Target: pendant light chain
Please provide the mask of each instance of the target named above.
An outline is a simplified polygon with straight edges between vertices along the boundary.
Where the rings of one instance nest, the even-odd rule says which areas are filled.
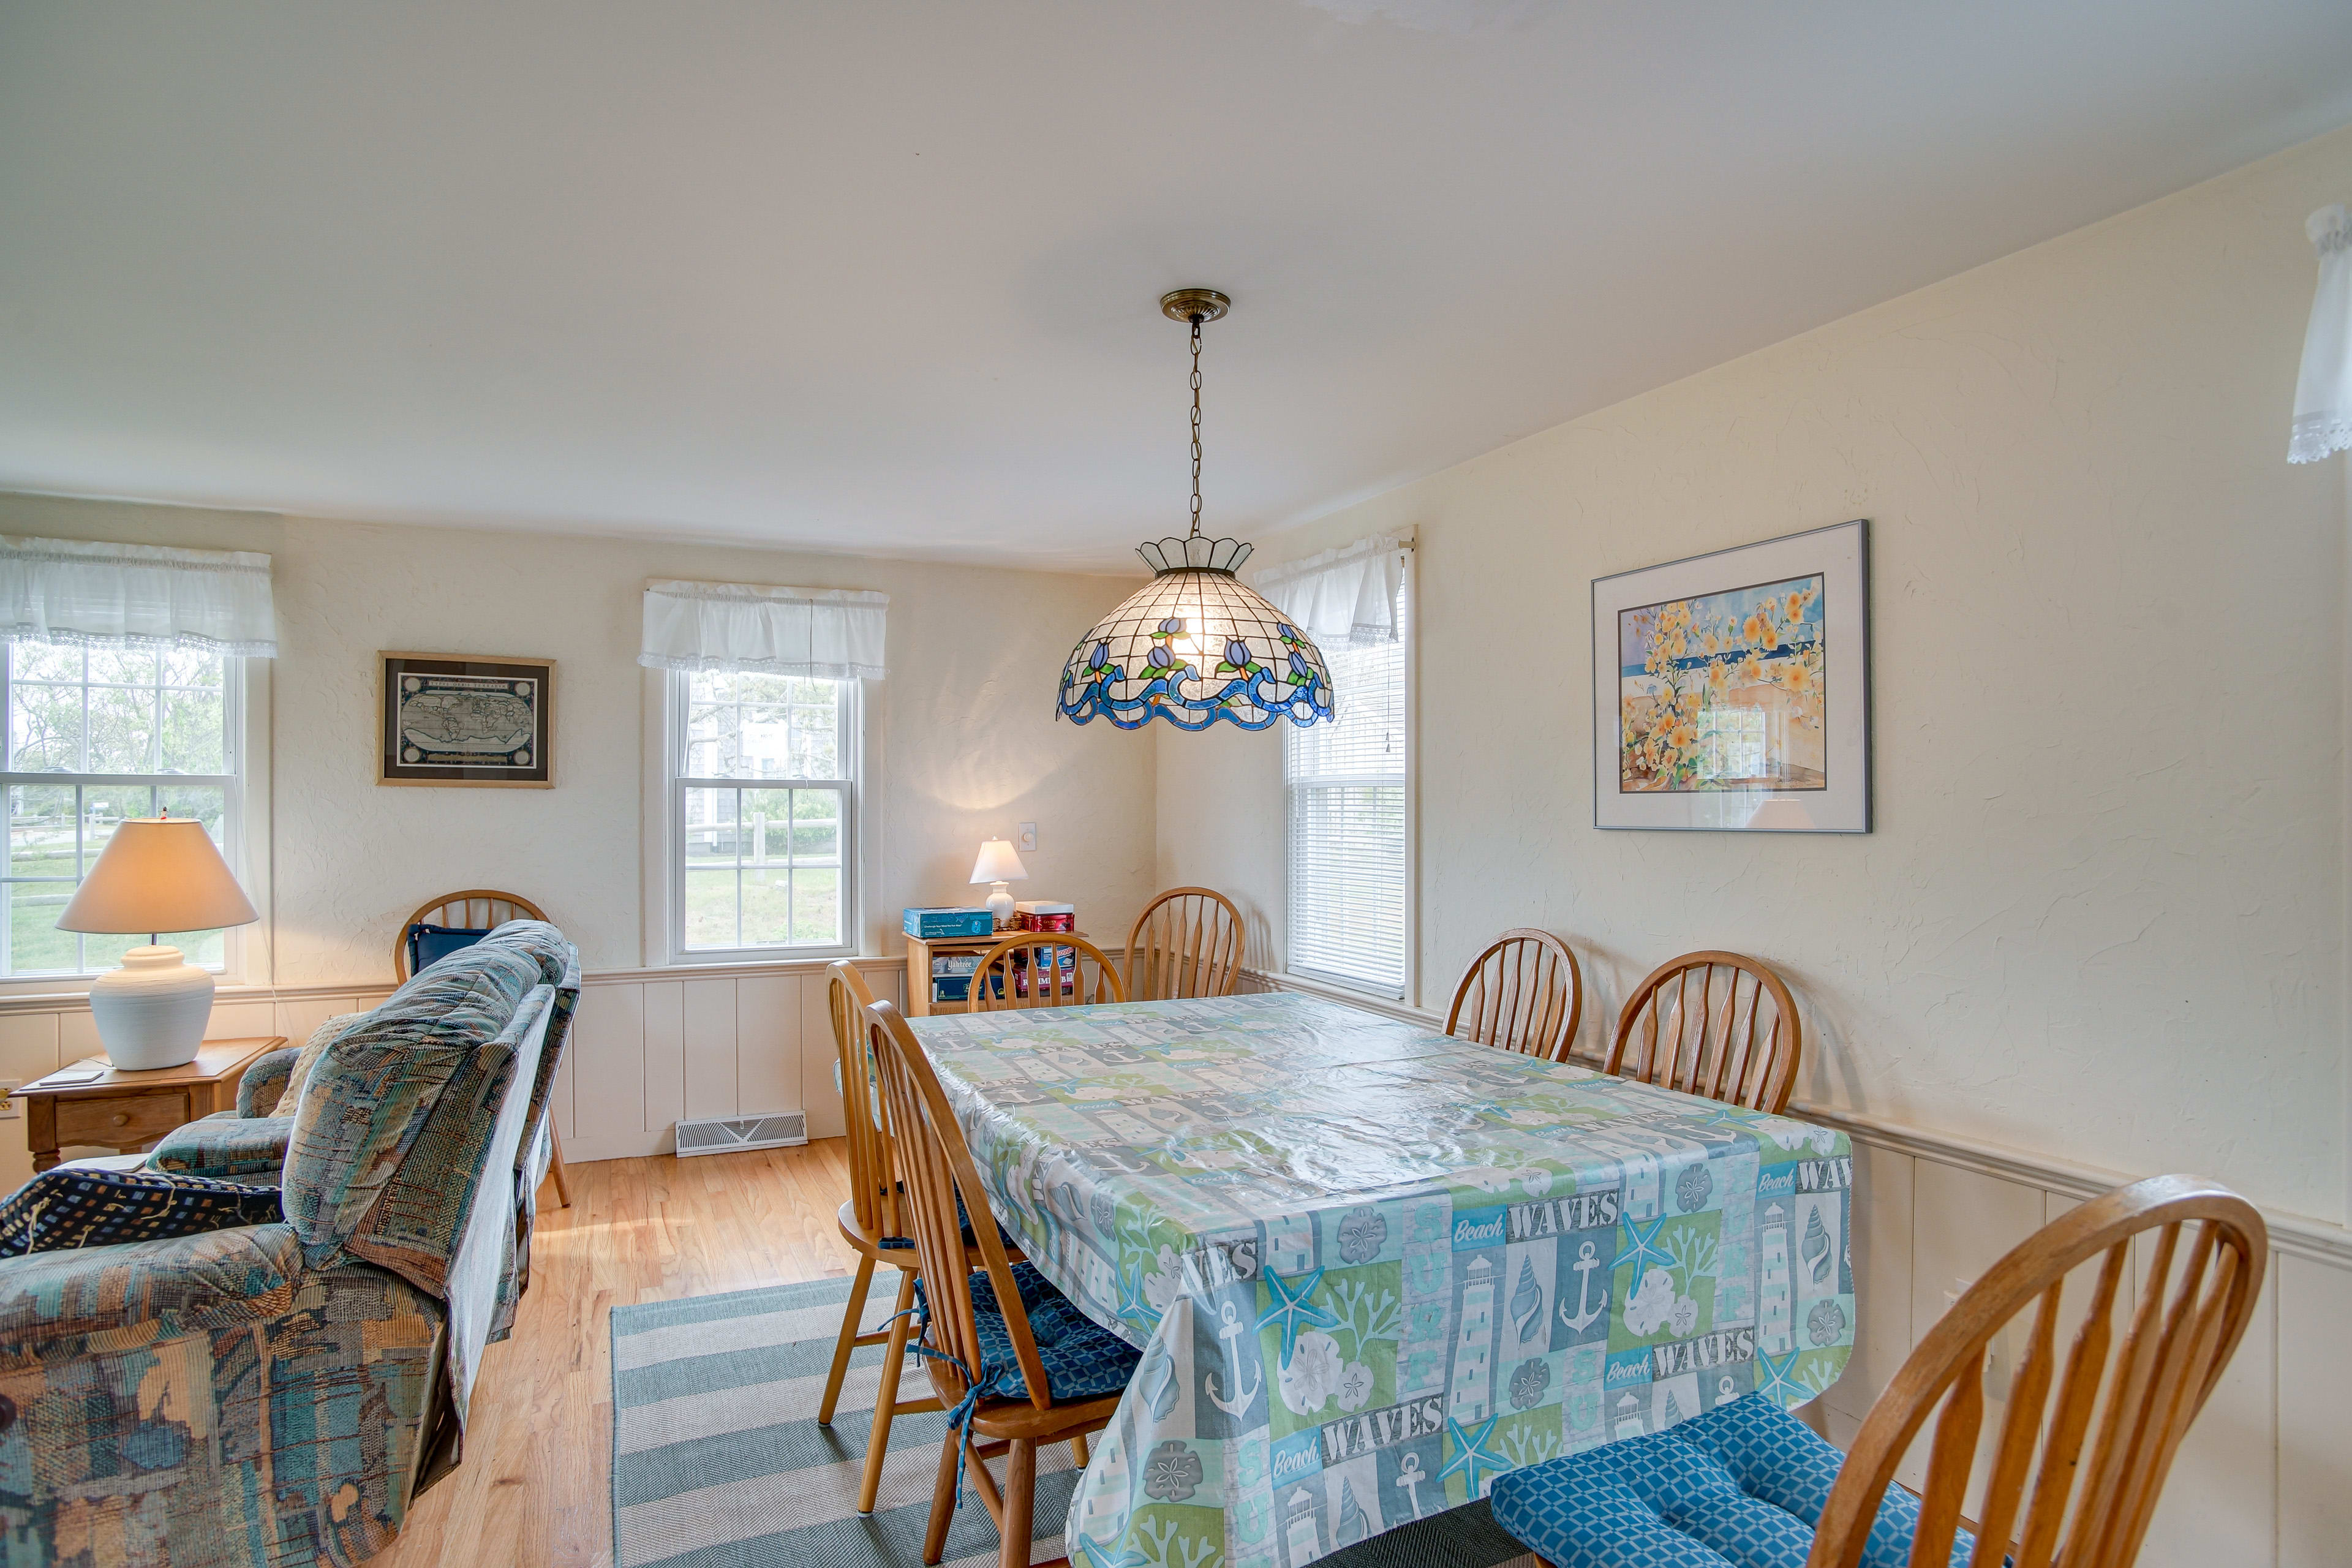
[[[1191,500],[1191,537],[1198,537],[1201,532],[1202,499],[1201,489],[1202,458],[1201,356],[1202,316],[1195,314],[1191,317],[1191,349],[1192,358],[1191,386],[1192,396],[1191,418],[1192,494]]]

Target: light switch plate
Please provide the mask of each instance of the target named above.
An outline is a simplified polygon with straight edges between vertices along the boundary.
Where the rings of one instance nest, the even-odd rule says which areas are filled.
[[[1034,822],[1024,822],[1017,826],[1017,850],[1024,852],[1034,852],[1037,848],[1037,825]]]

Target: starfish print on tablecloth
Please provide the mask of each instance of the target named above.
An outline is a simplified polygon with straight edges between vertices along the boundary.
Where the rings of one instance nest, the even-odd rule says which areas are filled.
[[[1466,1433],[1459,1421],[1448,1416],[1448,1431],[1457,1452],[1438,1475],[1439,1483],[1458,1473],[1465,1476],[1467,1500],[1475,1500],[1481,1494],[1479,1470],[1486,1469],[1499,1473],[1513,1468],[1507,1459],[1486,1449],[1486,1444],[1501,1417],[1497,1415],[1489,1416],[1475,1436]]]
[[[1639,1286],[1647,1262],[1652,1260],[1672,1268],[1675,1259],[1658,1242],[1658,1237],[1669,1216],[1662,1215],[1646,1227],[1629,1216],[1622,1223],[1632,1238],[1633,1246],[1630,1259],[1635,1268],[1627,1285],[1628,1296]]]
[[[1269,1271],[1264,1278],[1273,1303],[1255,1324],[1258,1331],[1278,1322],[1282,1331],[1281,1363],[1286,1368],[1293,1357],[1297,1334],[1302,1327],[1329,1328],[1338,1325],[1336,1314],[1314,1305],[1310,1300],[1324,1275],[1319,1268],[1307,1275],[1293,1278],[1299,1281],[1295,1293],[1283,1277]]]

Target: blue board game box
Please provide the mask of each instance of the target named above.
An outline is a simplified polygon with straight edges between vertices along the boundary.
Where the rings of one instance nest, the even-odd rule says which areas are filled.
[[[903,928],[905,934],[928,940],[945,937],[986,936],[993,933],[994,924],[992,912],[986,908],[929,907],[925,908],[908,908],[903,910]]]

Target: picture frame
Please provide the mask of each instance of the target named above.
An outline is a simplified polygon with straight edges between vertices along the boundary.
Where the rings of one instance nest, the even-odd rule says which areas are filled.
[[[1592,580],[1594,826],[1604,829],[1868,833],[1872,825],[1871,682],[1867,519],[1853,521]]]
[[[549,789],[554,787],[555,660],[551,659],[436,653],[379,652],[378,784],[382,784]]]

